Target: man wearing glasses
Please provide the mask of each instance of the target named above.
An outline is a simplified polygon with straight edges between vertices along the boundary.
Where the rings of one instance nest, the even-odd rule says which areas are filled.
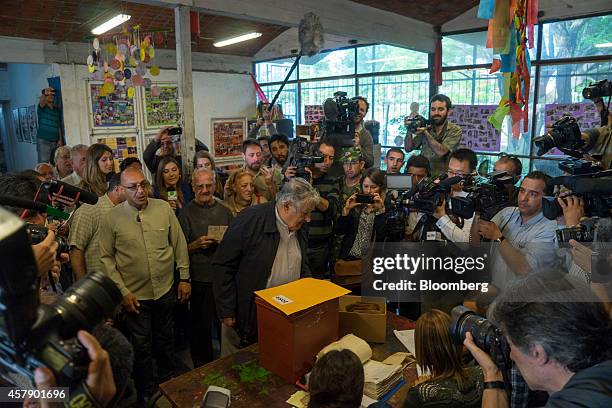
[[[553,269],[559,265],[559,260],[556,254],[553,242],[557,225],[556,221],[545,218],[542,212],[542,199],[544,195],[552,195],[547,186],[546,180],[551,177],[540,171],[533,171],[526,175],[521,184],[518,194],[518,206],[505,208],[496,214],[491,221],[478,220],[478,234],[484,238],[499,242],[499,256],[495,258],[492,269],[493,273],[493,283],[502,290],[511,282],[525,276],[531,272],[538,272]]]
[[[179,272],[178,301],[182,303],[187,301],[191,291],[187,245],[179,223],[172,209],[164,200],[148,198],[149,184],[141,170],[128,168],[121,173],[121,185],[124,189],[126,201],[109,210],[101,223],[100,232],[101,259],[104,272],[115,281],[123,296],[123,308],[135,355],[134,376],[140,405],[150,398],[157,388],[157,384],[175,375],[175,361],[173,335],[173,312],[177,294],[173,290],[175,265]],[[154,377],[153,356],[156,360],[158,382]]]
[[[448,240],[455,242],[469,242],[470,230],[472,225],[473,217],[469,219],[459,219],[458,217],[447,214],[446,208],[447,204],[444,200],[434,213],[434,217],[438,219],[436,225]],[[468,175],[474,174],[477,163],[477,156],[472,150],[465,148],[461,148],[451,153],[448,164],[447,174],[449,178],[457,176],[464,177]],[[451,186],[451,197],[464,197],[468,194],[462,190],[463,186],[463,181],[462,181]]]

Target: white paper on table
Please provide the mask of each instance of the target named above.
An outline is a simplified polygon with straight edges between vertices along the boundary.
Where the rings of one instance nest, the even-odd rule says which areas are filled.
[[[415,336],[415,330],[413,329],[411,330],[394,330],[394,334],[398,339],[411,354],[416,357]]]
[[[382,382],[391,377],[399,371],[401,371],[402,366],[398,365],[390,365],[384,364],[378,361],[370,360],[364,366],[364,377],[366,383],[370,383],[377,384]]]
[[[364,394],[362,397],[360,408],[366,408],[372,404],[376,403],[378,401]]]

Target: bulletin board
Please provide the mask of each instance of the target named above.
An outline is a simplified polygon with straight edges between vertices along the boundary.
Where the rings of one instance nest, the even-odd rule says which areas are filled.
[[[155,129],[167,126],[173,126],[178,123],[180,115],[178,97],[178,88],[175,84],[155,84],[150,88],[144,88],[145,124],[147,129]]]
[[[114,92],[110,94],[101,93],[103,83],[89,83],[90,118],[90,122],[92,129],[127,128],[135,128],[134,96],[128,96],[127,88],[116,88]]]
[[[498,105],[454,105],[452,112],[447,119],[462,128],[462,138],[460,146],[468,148],[476,151],[499,152],[501,145],[501,133],[496,130],[490,122],[486,119],[497,109]]]
[[[96,143],[101,143],[110,147],[113,153],[114,165],[114,169],[116,173],[119,173],[119,165],[126,157],[138,157],[137,139],[134,135],[130,137],[112,137],[98,138]]]
[[[242,144],[246,136],[247,123],[246,118],[213,118],[211,121],[211,131],[213,151],[216,161],[228,163],[236,161],[241,158],[241,152]]]

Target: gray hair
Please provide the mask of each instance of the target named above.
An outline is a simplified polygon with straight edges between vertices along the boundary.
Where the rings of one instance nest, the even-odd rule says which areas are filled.
[[[77,144],[71,148],[71,153],[73,153],[77,152],[81,150],[87,150],[88,146],[84,144]]]
[[[193,171],[191,178],[193,183],[198,175],[201,174],[206,174],[211,176],[213,180],[213,182],[216,182],[216,176],[215,172],[209,169],[201,168],[195,168]]]
[[[57,163],[57,161],[60,155],[62,154],[66,155],[66,154],[71,157],[71,150],[69,146],[61,146],[57,148],[54,153],[54,162]]]
[[[36,165],[35,170],[36,172],[40,172],[39,169],[43,166],[48,166],[53,170],[54,170],[52,165],[49,163],[45,162],[41,162]]]
[[[302,178],[293,178],[286,182],[285,182],[281,190],[277,196],[277,204],[283,204],[288,202],[295,206],[298,210],[308,205],[315,205],[320,201],[320,196],[316,189],[312,185]]]

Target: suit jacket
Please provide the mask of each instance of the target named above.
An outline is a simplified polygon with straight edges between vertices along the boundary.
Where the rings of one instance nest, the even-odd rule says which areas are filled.
[[[349,259],[349,254],[354,244],[359,226],[359,220],[361,211],[356,209],[352,209],[347,216],[343,216],[339,217],[336,230],[337,234],[344,234],[342,241],[338,258],[341,259]],[[386,213],[375,215],[371,239],[374,238],[376,242],[384,242],[386,235]]]
[[[212,260],[214,294],[217,311],[219,318],[236,317],[236,329],[244,344],[255,342],[257,337],[256,310],[254,300],[254,291],[265,289],[271,272],[280,240],[280,234],[276,225],[275,202],[269,202],[249,207],[241,212],[228,228]],[[307,253],[307,233],[305,229],[300,229],[297,234],[298,241],[302,256],[301,277],[310,277]]]

